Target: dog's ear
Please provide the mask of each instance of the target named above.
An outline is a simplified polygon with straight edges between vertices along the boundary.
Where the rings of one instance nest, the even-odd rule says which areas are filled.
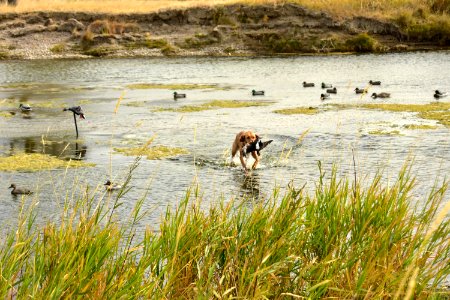
[[[240,142],[245,142],[245,135],[241,135],[240,140]]]
[[[260,139],[259,135],[255,134],[256,141],[257,140],[259,140]]]

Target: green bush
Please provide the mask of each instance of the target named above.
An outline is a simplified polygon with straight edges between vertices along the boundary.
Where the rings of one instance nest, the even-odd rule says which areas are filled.
[[[356,37],[349,39],[345,42],[345,45],[349,48],[347,49],[351,51],[362,52],[372,52],[376,50],[377,48],[378,42],[373,38],[366,33],[361,33],[356,36]]]

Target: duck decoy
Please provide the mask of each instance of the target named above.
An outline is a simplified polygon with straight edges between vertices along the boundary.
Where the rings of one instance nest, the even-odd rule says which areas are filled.
[[[434,98],[442,98],[447,96],[449,94],[446,92],[442,92],[438,90],[436,90],[434,96]]]
[[[384,92],[380,93],[374,93],[370,96],[375,99],[376,98],[388,98],[390,97],[390,93],[387,93]]]
[[[381,85],[381,81],[374,81],[370,80],[369,83],[369,84],[374,85]]]
[[[308,83],[304,81],[303,83],[303,87],[313,87],[316,85],[313,83]]]
[[[30,105],[28,104],[20,104],[19,107],[21,110],[21,111],[26,113],[27,112],[33,111],[32,110],[32,109]]]
[[[259,138],[253,142],[243,147],[243,151],[246,156],[251,153],[251,152],[256,151],[258,156],[260,156],[260,151],[262,150],[272,142],[274,140],[269,140],[265,142],[264,142]]]
[[[334,88],[331,89],[327,89],[326,92],[328,93],[337,94],[337,90],[335,86]]]
[[[263,95],[266,93],[262,90],[258,91],[254,90],[252,90],[252,95],[255,96]]]
[[[183,94],[175,92],[173,93],[174,99],[175,100],[179,98],[186,98],[186,94],[183,93]]]
[[[359,89],[358,87],[356,88],[355,89],[355,93],[358,94],[362,94],[366,92],[366,90],[364,89]]]
[[[326,88],[332,88],[333,87],[332,84],[327,84],[322,82],[321,85],[321,86],[323,89]]]
[[[116,183],[113,183],[109,180],[107,180],[105,184],[104,184],[107,191],[111,191],[118,190],[122,189],[122,186]]]
[[[74,115],[78,115],[80,118],[81,119],[85,119],[85,116],[83,111],[81,107],[82,106],[72,106],[74,107],[64,108],[63,111],[70,111],[74,113]]]
[[[329,99],[330,98],[330,94],[327,93],[323,94],[323,92],[320,96],[321,101],[322,100]]]
[[[24,194],[25,195],[31,195],[33,192],[27,189],[21,189],[17,188],[15,184],[11,184],[9,188],[12,188],[11,194],[14,195]]]
[[[76,115],[79,115],[80,117],[80,119],[85,119],[85,116],[83,111],[81,107],[82,106],[72,106],[74,107],[64,108],[63,111],[69,111],[73,112],[74,122],[75,123],[76,135],[77,139],[79,135],[78,130],[76,118]]]

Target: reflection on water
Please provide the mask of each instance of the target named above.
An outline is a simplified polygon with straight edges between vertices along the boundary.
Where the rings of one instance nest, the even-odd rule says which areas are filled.
[[[253,200],[254,201],[258,201],[262,195],[260,188],[260,184],[261,180],[260,176],[257,171],[251,171],[247,174],[239,173],[236,172],[234,176],[236,182],[240,183],[239,195],[244,198]]]
[[[11,155],[15,153],[41,153],[51,155],[57,157],[68,159],[82,160],[86,157],[87,149],[86,145],[79,141],[58,140],[57,136],[53,138],[45,137],[26,137],[24,138],[13,138],[9,140],[9,154]]]

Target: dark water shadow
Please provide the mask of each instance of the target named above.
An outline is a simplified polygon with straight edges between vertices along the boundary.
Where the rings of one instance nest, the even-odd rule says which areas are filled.
[[[25,137],[23,138],[13,138],[9,140],[9,154],[12,155],[16,153],[42,153],[65,159],[79,160],[83,160],[86,156],[88,148],[82,141],[75,141],[58,137],[44,137],[46,138],[38,137]]]
[[[243,172],[239,171],[240,172],[234,172],[234,181],[239,184],[239,196],[245,199],[250,200],[257,202],[262,199],[262,195],[260,185],[261,187],[261,179],[259,173],[255,171],[250,171],[247,175]]]

